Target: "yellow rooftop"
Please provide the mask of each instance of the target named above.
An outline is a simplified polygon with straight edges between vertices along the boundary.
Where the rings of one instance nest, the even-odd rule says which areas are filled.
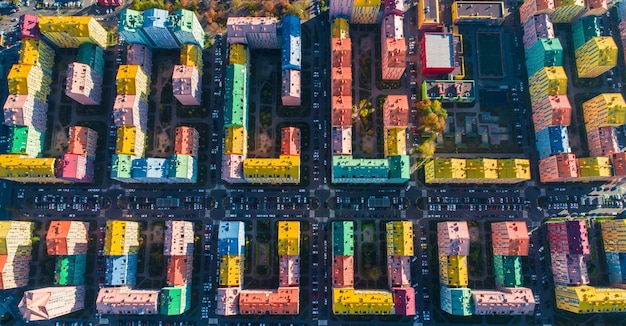
[[[117,95],[141,95],[142,99],[146,100],[149,93],[149,86],[150,82],[148,77],[139,65],[120,65],[116,77]]]
[[[233,287],[237,287],[241,285],[243,269],[243,265],[244,261],[243,256],[231,255],[225,255],[220,258],[219,281],[219,286]]]
[[[300,239],[300,222],[296,221],[280,221],[276,224],[278,224],[278,255],[297,256],[299,255]]]
[[[356,290],[353,288],[333,288],[333,313],[337,315],[349,314],[352,315],[388,315],[393,313],[394,304],[393,301],[393,296],[391,292],[380,290]]]
[[[269,183],[273,184],[288,183],[300,183],[300,156],[286,155],[282,155],[278,158],[248,158],[244,160],[243,166],[245,179],[252,183]]]
[[[386,227],[387,255],[390,256],[414,256],[413,225],[411,221],[394,221],[392,222],[387,222]]]
[[[462,287],[468,285],[468,269],[467,256],[455,256],[439,255],[440,283],[450,286]]]
[[[494,179],[498,179],[498,162],[496,159],[482,158],[475,158],[471,159],[466,159],[466,177],[469,178]]]
[[[110,256],[119,256],[133,254],[137,254],[139,247],[139,233],[140,231],[138,222],[115,220],[108,220],[106,227],[106,232],[104,250],[105,255]]]
[[[231,44],[230,47],[229,64],[237,64],[244,65],[248,63],[248,56],[247,58],[248,53],[244,44]]]
[[[143,153],[137,153],[138,149],[143,149],[143,143],[145,140],[143,132],[139,129],[134,126],[121,126],[117,128],[116,149],[116,154],[123,154],[143,156]]]
[[[247,152],[247,134],[245,128],[240,126],[230,126],[225,129],[224,154],[238,154],[245,155]]]
[[[26,182],[28,178],[41,180],[48,179],[56,179],[55,174],[55,168],[56,158],[29,158],[19,155],[2,154],[0,157],[0,178],[18,181]]]
[[[91,16],[41,16],[39,19],[39,28],[42,35],[43,35],[53,43],[62,48],[78,48],[81,44],[86,43],[96,44],[103,48],[106,48],[107,42],[107,33],[103,26]]]

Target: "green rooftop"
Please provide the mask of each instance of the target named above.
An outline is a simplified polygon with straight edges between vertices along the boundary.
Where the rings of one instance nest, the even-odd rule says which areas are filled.
[[[247,70],[244,65],[236,64],[231,64],[227,66],[225,82],[225,106],[224,110],[225,118],[224,117],[225,126],[242,126],[247,129]]]
[[[79,62],[90,66],[90,68],[96,72],[102,77],[104,72],[104,50],[100,47],[94,44],[84,43],[79,46],[77,58],[77,62]]]
[[[56,258],[55,269],[55,276],[54,285],[84,285],[85,283],[84,277],[86,266],[86,255],[73,255],[69,256],[59,256]]]
[[[160,314],[169,316],[180,315],[184,313],[188,310],[191,305],[191,292],[189,287],[178,286],[176,287],[166,287],[162,288],[160,297],[159,308],[159,312]]]
[[[332,234],[333,256],[354,256],[354,222],[350,221],[333,221],[332,224]]]
[[[111,169],[111,173],[110,177],[113,179],[130,179],[131,177],[132,164],[133,156],[125,154],[114,154],[112,157]]]
[[[450,288],[444,285],[441,285],[440,297],[441,303],[441,309],[445,311],[450,314],[460,316],[467,316],[472,315],[472,308],[471,289],[465,287],[461,288]]]
[[[407,155],[402,155],[398,156],[388,156],[390,170],[389,173],[389,183],[404,183],[410,179],[410,157]]]
[[[599,28],[599,21],[598,17],[594,16],[588,16],[580,19],[572,25],[572,38],[574,47],[574,51],[584,44],[593,37],[597,37],[601,36],[601,32]]]
[[[189,156],[190,155],[174,154],[170,159],[170,168],[168,177],[171,178],[185,179],[195,183],[197,178],[197,167],[196,158]]]
[[[9,129],[9,134],[7,146],[7,154],[24,154],[30,157],[37,157],[41,154],[43,147],[44,135],[39,131],[37,129],[25,126],[11,126]]]
[[[505,256],[493,255],[494,262],[494,266],[495,280],[497,286],[510,287],[521,287],[523,282],[522,269],[522,260],[520,256]]]
[[[563,48],[558,38],[539,38],[537,42],[530,47],[526,52],[526,64],[529,77],[544,67],[549,66],[563,66]]]

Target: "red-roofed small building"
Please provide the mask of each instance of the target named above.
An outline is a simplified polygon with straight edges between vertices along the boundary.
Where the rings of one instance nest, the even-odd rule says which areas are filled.
[[[539,161],[540,179],[542,183],[553,182],[565,182],[574,180],[579,177],[578,166],[578,162],[575,155],[570,153],[561,153],[547,157]]]
[[[552,254],[556,253],[590,255],[587,225],[585,220],[570,220],[568,221],[559,221],[546,223],[548,232],[548,237],[550,245],[550,253]]]
[[[98,0],[98,5],[105,7],[117,7],[126,2],[122,0]]]
[[[406,68],[407,47],[403,31],[403,19],[401,15],[387,15],[383,20],[381,27],[381,56],[382,80],[400,80]]]
[[[70,154],[82,155],[95,161],[96,156],[97,144],[98,136],[96,131],[87,127],[79,126],[73,126],[69,128],[69,133],[68,148],[67,153]]]
[[[407,127],[409,122],[409,108],[408,99],[406,95],[388,95],[383,105],[383,124],[386,128],[393,127]]]
[[[334,287],[354,287],[354,272],[353,268],[354,264],[354,256],[333,256],[333,268],[332,272],[333,274],[332,278]]]
[[[169,256],[167,264],[166,279],[166,283],[171,286],[179,286],[186,285],[191,283],[191,278],[193,270],[193,256]]]
[[[242,290],[239,296],[239,310],[240,314],[249,314],[262,315],[268,313],[274,315],[295,315],[299,314],[299,287],[280,287],[276,290]]]
[[[388,274],[388,279],[390,288],[400,286],[410,286],[410,257],[402,256],[389,256],[387,264]]]
[[[615,127],[611,126],[607,126],[605,127],[601,127],[590,130],[587,130],[587,139],[590,156],[608,156],[612,154],[620,152],[620,148],[618,143],[617,136],[615,131]]]
[[[613,167],[613,175],[616,176],[626,177],[626,155],[626,154],[625,152],[617,153],[610,155],[611,161],[611,163]]]
[[[58,165],[57,168],[57,174],[58,178],[67,181],[77,183],[89,183],[93,182],[94,172],[95,167],[94,160],[82,155],[73,154],[67,153],[62,156],[62,158],[57,160]]]
[[[199,141],[200,137],[198,131],[194,128],[186,126],[182,126],[175,129],[175,133],[174,154],[180,154],[189,155],[195,157],[198,155]]]
[[[82,255],[87,253],[89,223],[80,221],[51,221],[49,228],[46,235],[46,240],[47,254],[52,256],[55,255]]]
[[[281,129],[281,155],[300,155],[301,149],[301,133],[299,128],[291,127],[286,127]]]
[[[492,234],[493,254],[501,256],[528,256],[530,240],[526,223],[517,221],[514,222],[505,222],[491,223]]]
[[[394,297],[395,314],[398,315],[412,316],[416,314],[415,292],[414,288],[409,286],[410,287],[392,288],[392,292]]]
[[[39,39],[40,37],[40,32],[38,23],[39,21],[39,17],[35,15],[29,14],[25,14],[20,17],[18,29],[18,39],[30,38]]]

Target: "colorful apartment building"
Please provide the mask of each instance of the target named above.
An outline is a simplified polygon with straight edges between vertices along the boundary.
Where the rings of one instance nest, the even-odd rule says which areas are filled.
[[[535,103],[540,101],[551,95],[567,95],[567,76],[562,66],[553,66],[549,67],[544,67],[529,77],[529,90],[531,98],[531,102]]]
[[[44,101],[37,99],[32,95],[9,94],[3,106],[4,118],[4,124],[7,126],[25,126],[32,127],[37,130],[46,131],[48,104]]]
[[[116,147],[115,154],[123,154],[137,156],[143,156],[145,148],[146,136],[143,130],[138,128],[134,126],[128,126],[124,125],[117,128]]]
[[[528,256],[530,240],[526,222],[503,222],[491,223],[493,251],[494,255],[507,256]]]
[[[301,72],[298,70],[290,69],[286,69],[282,71],[281,100],[283,105],[288,106],[301,106]]]
[[[345,19],[349,18],[352,12],[354,1],[352,0],[337,0],[329,3],[329,18],[334,19],[339,17],[343,17]]]
[[[353,24],[376,24],[381,5],[382,0],[354,0],[352,6],[352,10],[350,14],[350,22]]]
[[[404,4],[402,1],[394,0],[384,0],[383,4],[384,8],[383,12],[383,16],[392,15],[401,16],[404,14],[405,8]]]
[[[55,174],[56,165],[57,166],[55,158],[29,158],[18,155],[0,155],[0,178],[20,182],[58,183],[63,181],[57,178]]]
[[[198,106],[201,102],[201,79],[197,68],[193,66],[175,65],[172,77],[172,84],[174,97],[184,106]]]
[[[331,24],[331,38],[348,39],[350,38],[349,29],[349,23],[347,19],[341,17],[337,17],[332,19]]]
[[[617,45],[611,36],[603,37],[595,37],[589,40],[576,50],[576,65],[579,78],[595,78],[613,68],[617,65],[618,53]]]
[[[104,249],[104,254],[108,256],[118,256],[132,254],[137,254],[139,247],[139,223],[137,222],[116,220],[108,220],[106,226],[106,233]]]
[[[194,12],[184,9],[179,9],[167,18],[166,26],[176,38],[179,44],[194,44],[204,48],[205,46],[205,35],[204,30]]]
[[[626,311],[626,290],[613,288],[601,288],[590,286],[580,286],[570,287],[572,286],[555,285],[556,307],[559,309],[578,314],[585,313],[603,313],[622,312]]]
[[[584,285],[590,283],[586,262],[586,258],[584,254],[570,254],[558,252],[551,254],[551,263],[553,279],[555,284],[570,285]]]
[[[20,42],[22,42],[19,51],[18,64],[33,65],[40,67],[44,74],[51,76],[54,65],[55,54],[54,49],[47,45],[44,41],[31,38],[26,38]]]
[[[542,183],[553,182],[567,182],[576,180],[579,176],[577,159],[575,155],[570,153],[562,153],[543,158],[539,162],[540,179]]]
[[[473,103],[476,98],[475,82],[472,80],[425,80],[422,85],[422,99],[438,100],[442,103]]]
[[[449,255],[439,254],[439,282],[443,285],[450,287],[467,287],[469,281],[467,255]]]
[[[451,6],[452,14],[452,20],[454,24],[473,23],[477,23],[491,25],[501,25],[504,21],[505,16],[504,3],[497,1],[457,1]]]
[[[531,18],[536,15],[546,14],[549,15],[554,12],[555,8],[556,8],[554,0],[528,0],[523,3],[519,8],[520,16],[520,21],[522,24],[526,22]]]
[[[227,21],[227,38],[230,44],[244,44],[248,46],[252,49],[257,48],[277,49],[281,47],[278,38],[277,31],[278,19],[271,17],[229,17]]]
[[[224,255],[220,257],[219,277],[218,281],[220,286],[233,287],[239,287],[242,285],[243,281],[244,264],[243,257],[238,255]]]
[[[452,315],[463,316],[470,316],[473,311],[471,291],[468,287],[455,288],[451,288],[441,284],[440,289],[440,297],[441,309],[446,312]]]
[[[352,126],[340,126],[338,127],[332,127],[331,132],[331,146],[333,155],[352,155]]]
[[[300,20],[297,16],[289,15],[283,18],[281,22],[282,37],[281,56],[281,69],[284,70],[286,69],[301,70],[301,27]]]
[[[247,65],[250,59],[248,58],[250,57],[249,50],[247,46],[243,44],[230,44],[229,50],[229,58],[228,62],[231,64]]]
[[[133,126],[141,130],[147,130],[148,108],[147,102],[141,99],[141,96],[137,95],[117,95],[113,105],[113,122],[117,127],[128,126]]]
[[[18,307],[23,319],[27,322],[45,321],[66,315],[84,309],[85,305],[85,297],[86,291],[84,286],[67,286],[65,287],[48,287],[25,291],[23,296],[18,305]]]
[[[615,127],[611,126],[601,127],[595,129],[587,130],[587,140],[590,156],[608,156],[612,154],[620,152],[620,147],[618,141]]]
[[[474,305],[473,314],[480,315],[519,315],[524,314],[529,315],[534,313],[535,307],[535,301],[532,290],[528,288],[503,288],[499,290],[472,290],[471,294]]]
[[[612,220],[608,220],[600,221],[605,259],[609,275],[609,280],[612,287],[625,288],[626,278],[626,220],[622,219],[614,219]]]
[[[165,287],[161,289],[159,303],[159,314],[169,316],[174,316],[181,315],[187,311],[191,306],[191,286],[178,286],[176,287]]]
[[[585,220],[569,220],[567,221],[550,221],[546,224],[550,246],[550,254],[558,253],[573,254],[590,255],[590,250],[588,236],[588,228]]]
[[[132,179],[138,182],[145,183],[169,183],[170,181],[168,178],[170,171],[169,160],[165,158],[146,158],[143,157],[132,160]]]
[[[85,156],[90,159],[95,160],[96,156],[97,145],[98,137],[97,132],[90,128],[81,126],[73,126],[69,128],[69,132],[68,147],[67,153]]]
[[[586,0],[555,0],[556,6],[554,11],[551,15],[552,23],[570,23],[577,17],[582,14],[586,11]]]
[[[536,141],[536,146],[539,153],[539,158],[541,159],[560,153],[571,153],[571,147],[570,147],[568,134],[566,126],[551,126],[539,131],[535,133]]]
[[[177,154],[187,155],[197,157],[199,148],[199,143],[200,139],[199,132],[195,128],[186,126],[180,126],[175,129],[174,153]]]
[[[134,286],[136,283],[136,277],[138,261],[138,254],[127,254],[129,255],[111,256],[106,257],[105,264],[105,273],[104,284],[111,286]]]
[[[102,75],[99,74],[88,65],[76,62],[69,64],[67,71],[66,84],[65,91],[65,95],[71,98],[82,105],[99,105],[102,97]]]
[[[123,154],[113,154],[111,161],[111,171],[110,178],[122,182],[132,182],[131,176],[132,168],[132,160],[137,157],[131,155]]]
[[[300,256],[300,223],[296,221],[278,221],[277,224],[278,232],[278,236],[277,251],[279,256]]]
[[[535,133],[541,132],[540,131],[553,126],[569,126],[571,122],[572,106],[567,96],[568,95],[552,95],[544,98],[540,101],[532,104],[532,116]]]
[[[613,175],[616,176],[626,176],[626,154],[625,152],[621,152],[619,153],[615,153],[610,155],[611,160],[613,168]]]
[[[239,303],[238,299],[240,290],[240,288],[236,287],[220,287],[216,289],[217,302],[216,303],[216,311],[215,309],[217,315],[228,316],[237,315],[239,310]]]
[[[243,163],[243,172],[244,178],[248,183],[267,184],[296,184],[300,183],[300,156],[284,155],[280,155],[279,158],[246,158]]]
[[[151,45],[149,40],[147,36],[142,32],[142,28],[144,24],[144,16],[143,12],[133,10],[129,8],[126,8],[120,11],[118,23],[118,32],[121,38],[123,38],[126,42],[130,44]]]
[[[394,299],[394,310],[395,314],[405,316],[412,316],[416,315],[415,293],[415,289],[412,287],[400,287],[396,288],[392,288],[392,292]]]
[[[545,14],[541,14],[532,17],[526,22],[522,25],[524,34],[522,40],[523,45],[524,43],[524,49],[527,50],[531,48],[537,41],[543,38],[551,39],[555,38],[554,27],[549,15]]]
[[[386,228],[387,250],[388,256],[405,256],[409,257],[414,255],[413,236],[413,224],[409,221],[395,221],[386,223]]]
[[[203,64],[203,60],[202,53],[203,49],[199,46],[194,44],[182,44],[180,51],[180,61],[181,65],[191,66],[195,66],[199,72],[200,75],[202,75]],[[145,69],[144,69],[146,71],[150,71]]]
[[[104,64],[105,66],[104,57],[104,52],[103,48],[93,44],[86,43],[80,45],[78,49],[78,53],[76,61],[83,64],[87,65],[100,76],[104,76]]]
[[[159,304],[158,300],[159,296],[159,290],[142,290],[132,289],[124,286],[122,287],[116,287],[100,288],[96,301],[96,311],[100,314],[117,314],[140,315],[148,315],[157,314]]]
[[[81,44],[86,43],[95,44],[103,48],[107,47],[107,32],[101,24],[92,16],[41,16],[39,19],[39,29],[42,35],[52,43],[61,48],[78,48]]]
[[[581,18],[572,24],[572,42],[575,51],[582,46],[587,42],[593,38],[602,36],[600,28],[599,18],[594,16],[589,16]]]
[[[0,289],[5,290],[27,286],[29,279],[29,265],[31,260],[32,242],[31,237],[34,223],[22,221],[12,221],[0,221]]]
[[[506,256],[498,255],[494,253],[493,257],[494,273],[495,282],[496,288],[516,287],[521,287],[523,283],[522,261],[521,256]]]
[[[353,288],[332,288],[333,302],[333,313],[336,315],[343,315],[347,314],[354,315],[390,315],[394,313],[393,308],[394,310],[393,294],[391,292],[380,290],[356,290]]]
[[[583,103],[583,116],[587,130],[592,130],[601,127],[613,126],[617,127],[626,123],[626,103],[621,93],[603,93]]]
[[[150,79],[139,65],[120,65],[117,72],[116,79],[117,95],[139,95],[141,100],[146,101],[150,91]]]
[[[79,255],[68,255],[58,256],[55,261],[54,280],[54,284],[63,286],[72,285],[85,285],[85,274],[87,259],[87,254],[81,254]]]
[[[247,111],[248,105],[247,100],[248,90],[247,86],[248,82],[248,71],[245,65],[233,64],[229,64],[226,69],[225,81],[224,116],[224,123],[225,127],[232,126],[241,126],[247,129]]]
[[[422,64],[422,73],[426,75],[438,75],[450,73],[455,69],[455,52],[453,42],[453,34],[449,33],[430,33],[426,32],[422,37],[420,48],[420,60]]]
[[[218,237],[218,254],[220,257],[226,255],[236,255],[240,256],[244,254],[245,245],[244,226],[244,222],[234,221],[222,221],[219,226]]]
[[[419,30],[428,31],[435,31],[440,29],[442,25],[439,16],[439,8],[437,0],[425,0],[418,2],[417,13],[417,25]]]
[[[530,180],[530,164],[529,160],[523,159],[493,159],[481,158],[471,159],[449,158],[436,158],[426,163],[424,169],[426,183],[433,184],[451,183],[460,184],[480,184],[484,183],[495,184],[515,184],[526,180]]]
[[[23,126],[13,126],[8,128],[9,132],[6,142],[6,154],[22,155],[26,157],[33,158],[39,157],[41,155],[43,148],[44,134],[35,128]]]
[[[526,66],[528,75],[531,76],[544,67],[551,66],[563,66],[563,49],[558,38],[539,38],[530,48],[526,49]]]
[[[50,88],[51,80],[50,76],[46,75],[43,71],[40,66],[23,64],[13,64],[7,77],[8,81],[9,94],[22,95],[31,95],[35,98],[44,102],[47,102],[47,97],[51,90]]]
[[[399,184],[406,182],[409,177],[409,160],[408,155],[395,156],[391,156],[386,159],[363,159],[340,155],[334,155],[332,159],[332,171],[333,183],[346,183],[355,184],[376,183]]]
[[[144,72],[149,76],[151,76],[152,68],[152,52],[147,45],[136,43],[138,44],[128,44],[126,48],[126,64],[131,65],[139,65]],[[182,58],[182,52],[181,55]]]
[[[71,255],[83,255],[87,253],[88,236],[89,222],[73,221],[51,221],[46,236],[46,246],[48,255],[64,256]]]
[[[244,156],[240,154],[223,154],[222,157],[222,180],[231,183],[245,183],[243,172],[243,166]]]
[[[299,128],[291,127],[286,127],[281,129],[281,155],[300,155],[301,151],[301,133]]]
[[[598,156],[592,157],[578,158],[579,176],[579,181],[583,182],[600,181],[608,181],[612,179],[612,168],[609,156]]]
[[[27,38],[34,39],[39,39],[41,35],[39,29],[39,17],[35,15],[29,14],[24,14],[19,18],[18,31],[18,38],[22,40],[29,39]]]
[[[437,223],[438,255],[454,256],[469,256],[469,231],[467,222],[461,221],[455,221],[453,222],[443,222]]]
[[[194,234],[193,223],[186,221],[177,221],[169,220],[165,222],[164,256],[192,256],[193,252]]]
[[[230,126],[225,128],[224,141],[224,153],[228,155],[229,154],[234,154],[247,155],[247,143],[246,141],[248,136],[245,128],[240,126]]]
[[[239,296],[239,314],[262,315],[268,314],[275,315],[299,315],[299,287],[280,287],[275,290],[242,290]]]
[[[169,14],[166,10],[153,8],[143,12],[143,24],[141,27],[141,31],[143,35],[147,40],[151,49],[173,49],[180,48],[176,38],[167,27]]]
[[[404,23],[403,17],[400,15],[389,14],[384,17],[381,26],[381,56],[382,80],[400,80],[405,71],[406,67],[407,48],[404,33],[403,23]]]

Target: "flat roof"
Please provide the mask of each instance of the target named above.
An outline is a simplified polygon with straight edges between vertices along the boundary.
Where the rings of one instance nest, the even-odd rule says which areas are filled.
[[[424,35],[426,59],[426,66],[438,68],[447,67],[454,67],[453,33],[425,33]]]
[[[437,97],[441,96],[448,97],[454,97],[458,96],[463,97],[475,97],[475,90],[474,88],[475,84],[473,80],[426,80],[425,82],[424,80],[426,92],[429,97]]]
[[[456,6],[457,17],[462,18],[466,18],[491,17],[491,19],[504,19],[504,13],[503,2],[498,2],[494,1],[490,2],[476,1],[457,1],[453,4]]]
[[[421,13],[422,14],[425,21],[432,22],[439,22],[438,0],[421,0],[420,3],[423,3],[424,9]]]

